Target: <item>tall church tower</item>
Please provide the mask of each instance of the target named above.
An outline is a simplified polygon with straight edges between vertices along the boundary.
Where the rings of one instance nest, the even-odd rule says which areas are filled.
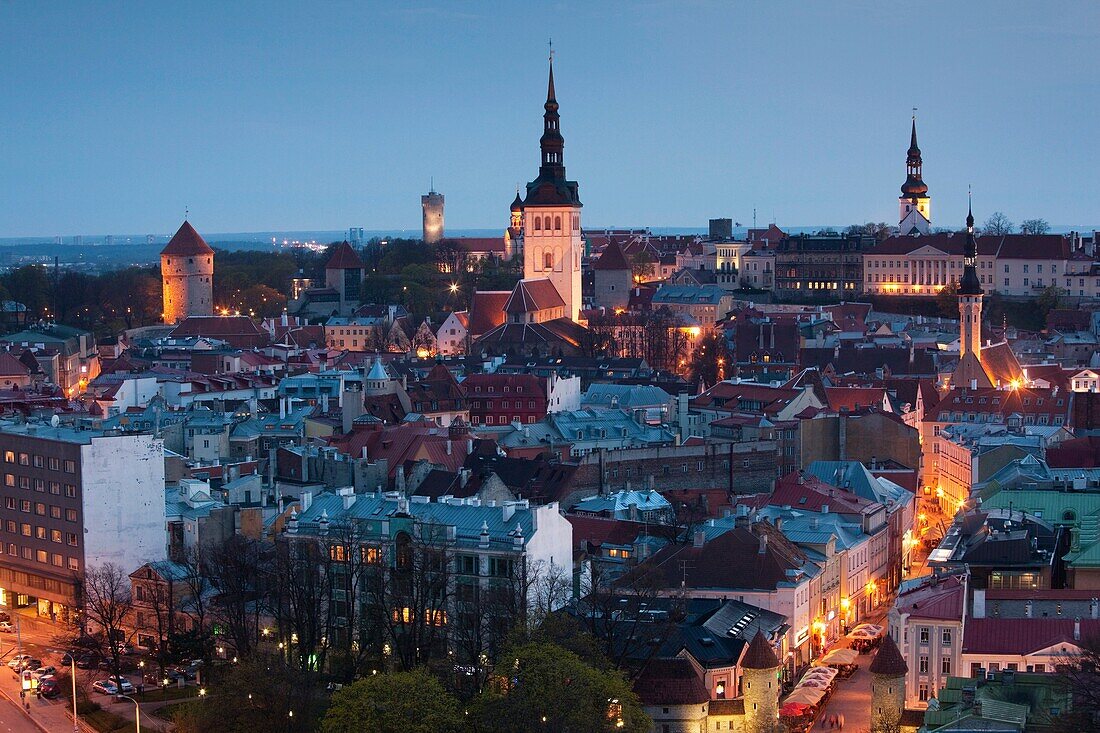
[[[540,140],[541,164],[538,177],[527,184],[522,210],[524,230],[524,279],[549,278],[565,303],[565,317],[578,321],[581,303],[581,261],[583,245],[581,235],[581,203],[579,199],[577,182],[567,180],[563,159],[564,140],[559,129],[559,117],[551,57],[547,97],[544,107],[544,132]]]
[[[428,194],[422,196],[423,223],[422,227],[424,243],[433,244],[438,242],[443,238],[444,228],[444,196],[434,190],[434,181]]]
[[[772,733],[778,729],[778,703],[780,688],[778,673],[781,665],[771,645],[759,630],[741,659],[745,718],[744,723],[744,733]]]
[[[911,143],[907,153],[906,169],[907,173],[906,181],[901,188],[902,194],[899,198],[899,230],[902,235],[917,234],[928,234],[931,222],[930,205],[930,198],[927,193],[928,189],[922,178],[922,155],[916,139],[915,114],[912,121]]]
[[[983,292],[976,270],[977,255],[974,234],[974,219],[972,213],[972,207],[968,207],[966,244],[964,250],[964,272],[960,283],[958,292],[960,315],[960,359],[970,352],[980,360],[981,350],[981,319]]]
[[[165,323],[174,324],[189,316],[213,316],[212,284],[214,252],[186,219],[161,253],[161,266],[163,301],[163,319]]]

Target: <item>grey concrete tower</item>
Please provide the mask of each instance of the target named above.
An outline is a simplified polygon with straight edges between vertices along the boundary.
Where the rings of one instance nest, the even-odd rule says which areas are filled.
[[[434,190],[434,181],[428,194],[422,196],[423,224],[423,240],[429,244],[438,243],[444,236],[444,196]]]
[[[887,634],[869,668],[871,675],[871,733],[898,733],[904,705],[905,691],[905,680],[908,670],[907,665],[892,637]]]
[[[744,733],[773,733],[778,730],[778,704],[780,689],[778,674],[781,665],[771,645],[759,630],[740,661],[743,672],[743,691],[745,715]]]

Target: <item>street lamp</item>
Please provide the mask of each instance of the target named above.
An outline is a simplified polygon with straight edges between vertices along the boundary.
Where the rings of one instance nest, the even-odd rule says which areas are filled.
[[[135,733],[140,733],[140,706],[136,700],[126,695],[118,694],[115,698],[129,700],[135,704]]]

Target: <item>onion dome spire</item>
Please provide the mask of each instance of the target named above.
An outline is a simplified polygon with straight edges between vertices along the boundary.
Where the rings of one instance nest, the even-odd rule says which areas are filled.
[[[922,158],[920,149],[917,142],[917,138],[914,113],[912,120],[911,135],[911,143],[907,153],[906,169],[907,173],[906,181],[901,188],[902,193],[904,197],[924,197],[929,189],[922,179]]]
[[[977,261],[976,242],[974,234],[974,219],[972,211],[972,204],[968,204],[966,240],[964,250],[964,273],[960,283],[959,295],[982,295],[983,291],[976,270]]]

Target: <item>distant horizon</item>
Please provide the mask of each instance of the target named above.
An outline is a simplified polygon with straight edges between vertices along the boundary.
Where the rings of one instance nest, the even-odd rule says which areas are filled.
[[[263,230],[220,232],[204,232],[196,226],[199,233],[208,243],[263,243],[269,239],[304,241],[341,241],[347,238],[348,229]],[[115,238],[111,245],[96,241],[84,242],[82,246],[95,247],[106,246],[147,245],[146,238],[152,236],[156,242],[168,242],[173,233],[122,234],[112,233],[35,235],[10,237],[0,236],[0,246],[56,245],[55,238],[61,237],[61,246],[80,246],[70,240],[79,237],[95,239]],[[647,229],[654,235],[695,234],[709,234],[708,226],[661,227],[617,224],[608,226],[582,226],[586,232],[597,232],[603,230]],[[413,239],[420,239],[422,228],[392,229],[364,229],[364,234],[368,239],[388,236]],[[476,237],[503,236],[504,228],[487,228],[446,229],[444,237]],[[797,234],[828,230],[843,231],[850,225],[825,224],[801,226],[786,226],[775,224],[785,232]],[[1049,234],[1089,233],[1100,230],[1100,225],[1073,225],[1051,224]],[[733,227],[734,235],[745,234],[751,227],[743,225]],[[772,222],[758,224],[756,228],[767,228]],[[953,231],[961,231],[965,228],[961,225]]]

